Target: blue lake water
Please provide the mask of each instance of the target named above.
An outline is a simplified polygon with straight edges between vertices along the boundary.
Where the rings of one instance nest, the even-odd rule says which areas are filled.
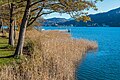
[[[95,27],[97,28],[93,27],[69,27],[70,31],[71,29],[71,34],[73,38],[75,38],[79,39],[83,38],[91,40],[97,41],[99,46],[98,50],[95,52],[91,52],[86,55],[81,62],[78,67],[76,71],[76,74],[77,80],[120,80],[120,28],[116,27],[112,28],[114,27]],[[45,27],[46,30],[62,29],[66,29],[65,28]]]

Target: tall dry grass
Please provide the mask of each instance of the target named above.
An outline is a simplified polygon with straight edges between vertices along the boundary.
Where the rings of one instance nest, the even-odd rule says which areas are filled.
[[[21,63],[17,64],[15,63],[11,65],[0,68],[0,80],[75,80],[75,71],[77,63],[79,62],[88,50],[92,50],[97,48],[98,47],[96,43],[91,41],[85,40],[79,40],[71,39],[69,34],[57,31],[48,31],[40,32],[36,30],[29,30],[31,31],[27,31],[26,38],[26,44],[25,42],[26,46],[28,43],[31,44],[33,49],[30,49],[34,52],[27,52],[29,53],[29,57],[26,57],[22,61]],[[28,54],[26,55],[28,56]]]

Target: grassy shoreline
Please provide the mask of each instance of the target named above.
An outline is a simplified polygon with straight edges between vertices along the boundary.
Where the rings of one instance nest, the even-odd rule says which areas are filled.
[[[5,65],[4,67],[0,67],[0,80],[75,80],[75,74],[76,66],[80,61],[87,51],[95,49],[98,47],[97,43],[92,41],[84,40],[79,40],[71,39],[70,35],[66,33],[58,31],[46,31],[40,32],[36,30],[30,30],[26,32],[26,37],[25,46],[24,55],[26,55],[21,61],[17,63],[13,63],[12,65]]]

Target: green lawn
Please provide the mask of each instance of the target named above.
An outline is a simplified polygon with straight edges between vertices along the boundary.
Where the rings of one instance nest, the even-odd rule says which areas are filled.
[[[0,44],[7,44],[8,43],[8,39],[6,38],[1,38],[0,36]]]
[[[6,48],[8,45],[8,40],[9,39],[5,38],[0,37],[0,57],[3,57],[12,55],[14,52],[15,51],[11,49],[11,50]],[[5,64],[9,64],[13,62],[14,61],[16,60],[13,58],[0,58],[0,65]]]

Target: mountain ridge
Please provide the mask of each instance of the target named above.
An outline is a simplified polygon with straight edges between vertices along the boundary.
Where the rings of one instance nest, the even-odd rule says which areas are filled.
[[[90,14],[89,16],[91,17],[91,21],[85,22],[82,21],[78,22],[74,20],[70,19],[60,18],[55,18],[47,19],[48,22],[52,22],[48,25],[51,26],[75,26],[79,27],[83,26],[94,27],[100,27],[98,26],[104,27],[108,27],[106,26],[113,27],[120,27],[120,6],[119,8],[113,9],[107,12],[100,13],[96,14]],[[42,25],[46,24],[46,26],[48,26],[47,22],[46,22]]]

